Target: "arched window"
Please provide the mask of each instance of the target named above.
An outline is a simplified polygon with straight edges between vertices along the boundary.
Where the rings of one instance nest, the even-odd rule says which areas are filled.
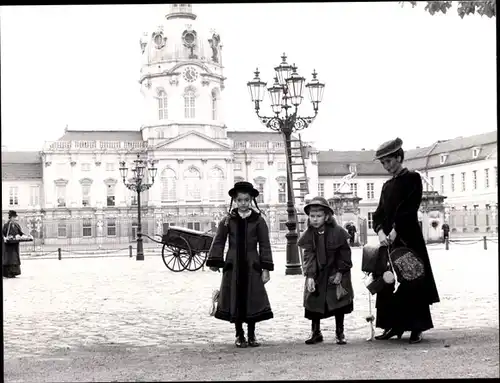
[[[212,92],[211,96],[213,97],[211,99],[212,103],[212,120],[217,120],[218,116],[218,95],[216,90],[214,89]]]
[[[177,200],[176,189],[176,174],[171,168],[167,168],[162,171],[160,178],[161,184],[161,202],[174,202]]]
[[[158,93],[158,104],[159,120],[163,120],[168,119],[168,104],[167,95],[165,91],[161,89]]]
[[[195,117],[195,90],[191,87],[187,89],[186,90],[184,94],[185,118],[188,119],[194,119]]]
[[[210,181],[211,185],[210,190],[210,201],[224,201],[224,196],[225,182],[224,175],[222,170],[218,168],[213,168],[210,172]]]
[[[201,200],[200,186],[201,184],[201,173],[195,167],[190,167],[184,172],[185,194],[187,201],[197,201]]]

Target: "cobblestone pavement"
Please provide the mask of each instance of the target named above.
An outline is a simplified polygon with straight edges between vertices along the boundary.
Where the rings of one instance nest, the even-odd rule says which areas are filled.
[[[4,321],[4,355],[6,362],[21,357],[46,357],[70,350],[101,346],[148,347],[155,349],[196,345],[231,345],[234,339],[233,325],[207,316],[212,290],[220,284],[220,274],[208,271],[172,273],[166,268],[159,256],[147,256],[143,262],[130,258],[110,258],[51,260],[23,260],[22,275],[15,279],[3,279]],[[440,246],[429,247],[433,269],[441,298],[441,302],[431,307],[435,329],[426,333],[425,338],[431,340],[434,333],[445,339],[444,331],[474,329],[498,329],[498,247],[490,242],[488,250],[484,250],[481,244],[456,246],[454,250],[446,251]],[[277,251],[274,255],[276,268],[267,287],[275,318],[257,325],[257,335],[264,343],[276,344],[286,339],[287,344],[302,344],[309,331],[310,322],[303,317],[302,297],[304,278],[300,276],[285,276],[285,253]],[[369,327],[364,318],[368,313],[368,296],[360,269],[362,249],[353,249],[353,282],[356,296],[353,313],[345,318],[346,335],[351,343],[361,341],[369,335]],[[334,319],[324,321],[325,340],[334,341]],[[498,353],[492,358],[498,363]]]

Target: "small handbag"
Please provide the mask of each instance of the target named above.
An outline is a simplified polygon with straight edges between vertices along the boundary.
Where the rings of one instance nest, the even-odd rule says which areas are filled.
[[[336,287],[336,294],[337,300],[341,300],[344,297],[350,294],[349,293],[339,282]]]
[[[374,295],[382,291],[386,285],[386,283],[383,278],[384,277],[376,277],[378,278],[373,278],[366,286],[369,291],[372,295]]]
[[[219,301],[220,291],[216,289],[215,289],[212,294],[209,311],[209,316],[214,316],[217,309],[218,299]]]

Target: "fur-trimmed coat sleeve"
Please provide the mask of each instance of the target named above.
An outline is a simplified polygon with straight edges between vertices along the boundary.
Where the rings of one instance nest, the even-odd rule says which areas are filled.
[[[227,238],[228,234],[228,227],[226,217],[219,222],[216,234],[213,240],[208,254],[208,258],[205,264],[209,267],[223,268],[225,264],[224,257],[224,251]]]
[[[301,236],[298,241],[298,246],[303,249],[303,272],[306,277],[311,278],[316,278],[318,270],[317,260],[315,248],[314,243],[313,234],[311,230],[307,229]]]

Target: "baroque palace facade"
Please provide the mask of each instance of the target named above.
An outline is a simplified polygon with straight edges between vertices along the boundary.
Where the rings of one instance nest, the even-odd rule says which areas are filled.
[[[211,230],[228,208],[227,190],[238,180],[249,180],[260,190],[259,207],[265,212],[273,239],[283,238],[286,231],[286,161],[283,138],[279,133],[256,131],[229,131],[224,122],[223,100],[224,80],[221,52],[222,46],[219,34],[200,25],[189,4],[172,4],[163,25],[141,39],[140,45],[143,63],[140,75],[144,122],[140,129],[131,131],[75,131],[66,129],[58,141],[46,143],[40,152],[12,152],[2,149],[2,205],[3,221],[11,208],[19,212],[21,224],[46,243],[99,244],[109,242],[129,242],[135,238],[137,223],[137,195],[124,186],[119,170],[119,162],[124,160],[129,168],[139,152],[144,159],[155,160],[158,173],[152,188],[141,194],[143,232],[151,236],[164,232],[169,225],[183,226],[202,231]],[[427,147],[406,150],[406,165],[426,175],[424,190],[436,192],[446,197],[446,218],[455,231],[497,232],[497,131],[469,137],[439,141]],[[380,164],[372,161],[374,150],[344,151],[317,151],[312,143],[306,143],[304,149],[309,191],[330,198],[342,187],[347,186],[353,196],[360,198],[358,217],[366,219],[371,230],[371,216],[377,205],[382,185],[389,178]],[[344,177],[353,174],[349,181]]]

